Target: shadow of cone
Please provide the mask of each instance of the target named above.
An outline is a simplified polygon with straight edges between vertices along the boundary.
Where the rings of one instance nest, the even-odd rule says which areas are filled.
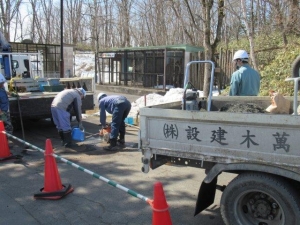
[[[152,202],[151,203],[153,212],[152,217],[152,225],[171,225],[172,223],[169,211],[169,208],[167,203],[165,197],[162,185],[160,182],[158,182],[154,184],[154,198]]]
[[[0,157],[1,161],[4,160],[12,158],[13,155],[11,153],[9,149],[7,138],[5,133],[2,132],[5,131],[4,126],[4,122],[2,121],[0,121]]]
[[[61,198],[74,191],[74,190],[70,184],[66,186],[62,184],[55,159],[53,155],[53,151],[52,144],[50,139],[46,139],[46,149],[44,154],[45,158],[45,162],[44,171],[45,175],[44,184],[44,188],[40,189],[41,193],[36,194],[35,193],[34,198],[39,199],[45,199],[56,200]]]

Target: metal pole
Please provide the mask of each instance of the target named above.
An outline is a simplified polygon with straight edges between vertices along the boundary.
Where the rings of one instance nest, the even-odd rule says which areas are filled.
[[[213,62],[209,60],[206,60],[202,61],[192,61],[187,64],[185,73],[184,82],[184,87],[183,85],[184,91],[186,91],[189,80],[189,72],[190,66],[191,64],[200,63],[210,63],[212,67],[211,70],[210,86],[210,90],[208,98],[207,111],[210,111],[211,106],[212,90],[213,86],[214,74],[215,67],[214,62]],[[185,95],[183,101],[183,107],[185,104],[185,100],[186,102]]]
[[[25,135],[23,122],[21,109],[19,96],[18,91],[16,84],[16,81],[14,81],[14,85],[17,96],[16,95],[18,107],[19,113],[20,121],[22,132],[23,139],[25,142]],[[24,150],[23,148],[22,153],[26,154],[27,152],[28,147],[25,144],[24,146]]]
[[[60,78],[63,78],[64,76],[64,59],[63,52],[64,54],[63,47],[63,0],[60,1],[61,5],[60,7],[61,9],[61,36],[60,51]]]
[[[300,77],[294,77],[292,78],[286,78],[285,81],[293,81],[294,83],[294,92],[293,107],[293,114],[291,115],[296,115],[297,117],[298,113],[297,109],[298,105],[298,82],[300,81]]]
[[[166,78],[167,64],[167,48],[165,48],[164,51],[164,68],[163,83],[163,90],[166,90]]]

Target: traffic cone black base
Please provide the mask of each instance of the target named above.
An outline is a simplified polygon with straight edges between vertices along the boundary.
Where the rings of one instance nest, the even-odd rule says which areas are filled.
[[[74,189],[69,183],[67,186],[63,185],[63,189],[59,191],[49,192],[43,192],[44,188],[40,189],[41,193],[34,194],[34,198],[37,199],[57,200],[62,198],[66,196],[68,194],[74,191]]]

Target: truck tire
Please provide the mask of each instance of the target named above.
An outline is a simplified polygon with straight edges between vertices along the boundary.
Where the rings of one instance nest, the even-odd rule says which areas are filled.
[[[222,217],[226,225],[294,225],[299,224],[300,218],[299,195],[287,180],[277,176],[268,174],[251,172],[252,173],[243,173],[239,175],[233,180],[230,183],[225,189],[222,195],[221,202],[221,211]]]

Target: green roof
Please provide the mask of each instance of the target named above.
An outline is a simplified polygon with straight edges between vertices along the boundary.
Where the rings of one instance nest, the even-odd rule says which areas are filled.
[[[194,46],[186,44],[182,44],[178,45],[172,45],[154,46],[136,47],[117,48],[115,48],[109,49],[104,51],[106,52],[111,52],[130,51],[134,51],[151,50],[161,50],[165,49],[172,50],[183,50],[187,52],[200,52],[204,51],[204,48],[202,47]],[[103,51],[99,51],[102,52],[104,52]]]

